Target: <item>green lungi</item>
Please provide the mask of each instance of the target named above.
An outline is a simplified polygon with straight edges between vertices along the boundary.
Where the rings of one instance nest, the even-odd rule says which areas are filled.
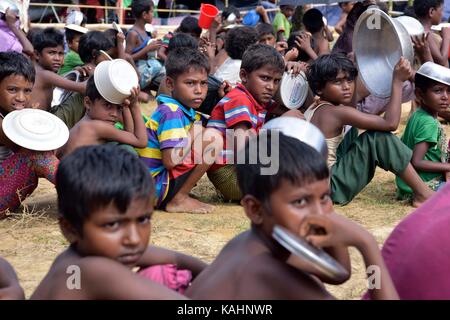
[[[346,135],[337,150],[337,162],[330,168],[331,176],[331,181],[332,199],[334,203],[343,205],[348,203],[373,179],[375,172],[377,166],[398,175],[404,172],[412,157],[412,151],[397,137],[389,132],[367,131],[358,136],[358,130],[353,128]]]

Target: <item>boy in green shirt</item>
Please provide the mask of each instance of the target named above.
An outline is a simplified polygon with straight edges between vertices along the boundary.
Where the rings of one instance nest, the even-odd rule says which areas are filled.
[[[289,37],[291,29],[291,23],[288,19],[293,15],[295,9],[295,5],[294,1],[290,0],[280,0],[280,12],[277,13],[274,19],[273,24],[274,29],[277,36],[278,41],[284,40],[286,41]]]
[[[64,63],[58,72],[59,75],[63,75],[71,71],[76,67],[84,64],[80,57],[78,53],[78,48],[80,37],[84,34],[88,32],[88,29],[74,24],[69,25],[65,26],[65,35],[69,50],[64,59]]]
[[[431,188],[435,190],[439,189],[450,177],[450,163],[446,163],[448,158],[447,153],[448,143],[441,125],[437,119],[438,112],[446,111],[449,107],[450,87],[450,69],[443,67],[432,62],[427,62],[418,70],[415,76],[416,95],[420,102],[420,106],[412,115],[407,124],[405,131],[401,140],[413,151],[411,162],[414,167],[421,178]],[[407,198],[412,195],[411,189],[397,176],[396,181],[398,189],[398,194],[400,198]]]

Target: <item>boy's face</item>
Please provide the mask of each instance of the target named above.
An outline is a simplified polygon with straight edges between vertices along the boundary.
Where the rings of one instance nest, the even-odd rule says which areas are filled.
[[[154,10],[154,9],[152,6],[149,11],[145,12],[142,13],[142,17],[145,22],[149,24],[151,24],[153,20]]]
[[[122,115],[123,107],[120,105],[116,105],[109,102],[102,98],[96,99],[93,101],[88,98],[90,97],[85,97],[86,112],[89,117],[94,120],[99,120],[107,122],[113,125],[117,122],[122,120]]]
[[[294,13],[295,7],[291,5],[286,5],[286,7],[285,5],[281,11],[282,11],[282,13],[287,17],[285,18],[290,18]]]
[[[418,97],[421,102],[422,107],[427,108],[432,114],[433,112],[436,116],[438,112],[448,111],[450,103],[449,99],[450,97],[450,86],[441,83],[437,83],[427,89],[424,94],[419,88],[416,91]]]
[[[442,4],[435,8],[431,8],[429,12],[430,12],[430,16],[432,25],[437,25],[441,23],[443,14],[443,4]]]
[[[189,70],[177,76],[177,78],[173,79],[169,77],[166,78],[166,84],[169,89],[172,93],[172,97],[181,103],[183,105],[195,109],[199,108],[205,99],[207,94],[208,88],[208,75],[205,69],[196,69],[191,67]]]
[[[148,246],[151,230],[151,223],[150,219],[153,211],[153,204],[151,199],[133,199],[125,213],[120,213],[113,203],[92,213],[84,222],[82,228],[82,235],[77,235],[75,240],[77,252],[83,256],[100,256],[109,258],[117,261],[129,267],[134,267]]]
[[[259,42],[261,44],[265,44],[270,46],[275,47],[276,41],[276,39],[274,35],[272,34],[265,34],[260,37]]]
[[[19,110],[28,107],[31,96],[33,85],[34,84],[21,75],[11,75],[4,78],[0,83],[0,108],[8,113],[15,110]]]
[[[69,48],[74,51],[78,53],[79,42],[80,38],[81,35],[75,35],[75,36],[72,41],[68,43]]]
[[[264,105],[271,101],[272,98],[278,89],[282,76],[282,72],[268,65],[249,73],[242,69],[241,68],[240,75],[243,84],[259,104]]]
[[[44,48],[41,53],[37,52],[36,56],[38,62],[44,69],[56,72],[60,69],[64,61],[64,50],[62,45],[57,45],[59,46]]]
[[[324,100],[332,103],[337,105],[342,104],[346,105],[350,104],[352,99],[355,87],[355,81],[349,79],[348,74],[342,71],[340,71],[334,80],[327,81],[325,87],[318,91],[318,95]]]
[[[271,194],[269,201],[269,208],[261,207],[260,220],[259,225],[267,236],[271,237],[272,232],[274,225],[279,225],[286,228],[295,234],[299,234],[299,229],[305,215],[310,214],[329,214],[333,212],[333,206],[330,194],[331,193],[328,179],[320,180],[306,184],[300,187],[285,179],[281,183],[279,188]]]

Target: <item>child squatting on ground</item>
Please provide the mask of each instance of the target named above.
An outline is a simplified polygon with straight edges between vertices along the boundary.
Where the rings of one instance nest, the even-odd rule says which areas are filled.
[[[213,262],[197,278],[186,292],[187,296],[196,299],[333,299],[321,282],[339,284],[326,277],[293,267],[286,262],[290,253],[272,238],[273,226],[279,225],[327,251],[349,271],[351,271],[348,247],[356,247],[363,257],[366,266],[375,265],[380,267],[381,283],[380,289],[371,289],[370,294],[372,299],[398,299],[397,294],[382,258],[376,241],[372,235],[359,225],[333,212],[333,207],[330,194],[329,173],[326,163],[319,153],[311,147],[294,138],[288,137],[277,131],[263,130],[258,137],[253,137],[245,148],[246,164],[237,164],[238,180],[243,196],[241,203],[251,223],[251,229],[242,233],[227,243]],[[279,168],[277,174],[267,175],[260,174],[263,168],[269,166],[263,157],[266,153],[277,154],[279,162]],[[250,145],[259,147],[251,150]],[[278,141],[272,141],[276,136]],[[320,229],[324,232],[313,231]]]
[[[59,224],[63,235],[71,245],[56,258],[47,274],[33,293],[32,299],[152,299],[183,299],[182,295],[150,279],[146,279],[146,267],[171,264],[181,269],[189,269],[194,277],[203,270],[206,264],[195,258],[157,247],[149,246],[154,199],[154,186],[147,169],[137,156],[117,146],[109,145],[80,147],[62,160],[58,169],[56,186],[58,198]],[[74,265],[79,273],[79,282],[72,282],[80,289],[76,290],[67,285],[69,276],[73,275]],[[135,273],[131,270],[137,266],[141,272]],[[189,285],[185,282],[184,289]]]
[[[2,129],[3,118],[9,113],[15,110],[19,110],[30,107],[31,96],[35,79],[35,70],[30,60],[21,54],[16,52],[1,52],[0,55],[0,218],[5,216],[7,211],[13,211],[18,208],[21,202],[37,188],[39,177],[45,178],[54,184],[56,169],[59,162],[53,152],[40,152],[28,150],[17,145],[7,138]]]

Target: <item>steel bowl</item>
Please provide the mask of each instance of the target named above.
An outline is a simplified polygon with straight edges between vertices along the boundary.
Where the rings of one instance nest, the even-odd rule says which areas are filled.
[[[309,145],[318,151],[323,157],[326,161],[328,153],[328,150],[324,135],[322,133],[318,128],[309,122],[298,118],[290,117],[279,117],[269,121],[263,125],[262,129],[271,130],[278,130],[284,134],[291,137],[295,138]]]
[[[440,65],[433,62],[426,62],[418,69],[416,73],[436,81],[448,85],[446,86],[450,86],[450,69]]]
[[[414,51],[412,42],[409,34],[401,23],[393,19],[377,7],[369,7],[360,17],[356,23],[353,38],[353,46],[357,67],[362,81],[371,94],[378,97],[385,98],[390,97],[392,88],[393,71],[401,56],[403,56],[413,64],[414,56]]]

